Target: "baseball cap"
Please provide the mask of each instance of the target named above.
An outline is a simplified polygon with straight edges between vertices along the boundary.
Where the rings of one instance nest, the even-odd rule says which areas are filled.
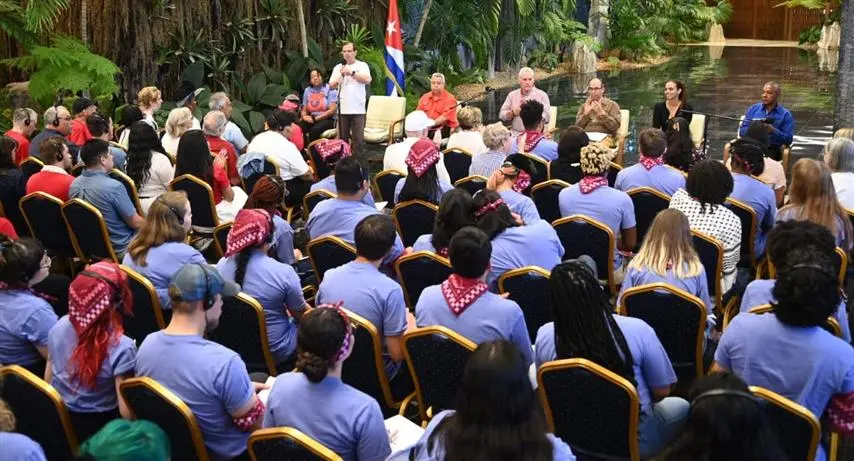
[[[84,97],[80,97],[73,103],[72,108],[74,115],[78,114],[90,107],[94,106],[97,107],[97,104],[92,100],[88,98]]]
[[[190,302],[202,300],[207,296],[214,296],[218,294],[229,297],[234,296],[240,291],[240,286],[234,282],[224,280],[215,267],[205,264],[192,263],[185,265],[174,274],[169,285],[170,291],[178,294],[183,301]]]
[[[184,107],[188,103],[196,98],[205,88],[194,88],[193,84],[189,82],[183,81],[179,87],[177,91],[177,107]]]
[[[420,110],[412,112],[405,117],[404,125],[407,131],[420,131],[432,127],[435,123],[435,121],[429,118],[425,112]]]

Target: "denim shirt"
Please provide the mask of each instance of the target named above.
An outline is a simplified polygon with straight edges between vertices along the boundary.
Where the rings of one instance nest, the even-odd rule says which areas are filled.
[[[103,217],[110,236],[112,244],[117,255],[124,253],[135,232],[124,220],[136,214],[136,210],[123,185],[119,182],[109,177],[105,172],[86,169],[72,184],[69,193],[70,198],[79,198],[89,203],[99,210]]]

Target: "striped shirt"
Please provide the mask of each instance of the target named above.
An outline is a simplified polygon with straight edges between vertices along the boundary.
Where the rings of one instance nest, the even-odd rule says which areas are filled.
[[[489,151],[484,153],[478,153],[474,154],[472,160],[469,171],[469,175],[480,175],[488,178],[498,169],[499,169],[505,160],[507,154],[497,151]]]

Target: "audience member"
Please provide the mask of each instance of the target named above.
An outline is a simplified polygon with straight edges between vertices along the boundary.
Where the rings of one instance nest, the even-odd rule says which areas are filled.
[[[668,121],[665,131],[667,139],[667,147],[664,156],[664,163],[687,173],[696,163],[707,158],[707,156],[703,149],[696,146],[690,134],[690,130],[688,121],[681,117],[677,117]]]
[[[850,139],[854,142],[854,127],[843,127],[836,130],[833,135],[833,138],[837,138],[841,137]]]
[[[418,103],[416,110],[425,112],[427,116],[435,122],[429,132],[428,137],[432,139],[435,131],[440,130],[442,138],[449,138],[451,132],[459,126],[457,109],[458,105],[455,96],[445,89],[445,76],[441,73],[432,73],[430,80],[431,91],[421,96]]]
[[[237,167],[237,152],[231,144],[222,137],[228,120],[222,112],[218,111],[210,111],[205,116],[203,130],[208,146],[210,152],[214,154],[226,153],[227,165],[227,173],[231,186],[239,186],[241,183],[240,174]]]
[[[68,173],[73,163],[67,146],[62,138],[53,137],[43,140],[40,147],[41,159],[44,165],[40,171],[29,177],[26,184],[26,193],[43,192],[53,196],[64,202],[69,199],[69,189],[75,178]]]
[[[522,104],[526,101],[531,100],[535,100],[541,103],[543,107],[542,118],[547,125],[550,120],[550,104],[548,94],[540,89],[535,87],[535,74],[534,70],[528,67],[524,67],[519,70],[518,75],[519,88],[510,92],[507,96],[502,106],[499,111],[499,119],[504,122],[511,122],[511,130],[514,136],[520,134],[525,130],[524,125],[520,117]]]
[[[604,96],[605,90],[605,84],[601,79],[594,77],[588,81],[588,96],[584,103],[578,110],[575,124],[589,133],[601,133],[608,136],[601,142],[607,146],[614,149],[617,145],[617,135],[621,122],[620,106],[612,100]]]
[[[214,157],[209,152],[207,142],[202,131],[198,130],[190,130],[181,137],[176,158],[175,174],[176,178],[186,174],[192,175],[206,182],[212,189],[218,217],[222,222],[232,221],[237,212],[243,207],[247,199],[246,193],[239,187],[231,186],[226,172],[227,168],[227,154],[221,152]]]
[[[523,314],[517,303],[489,291],[486,280],[489,273],[492,248],[489,235],[474,227],[467,227],[458,231],[451,240],[449,248],[449,257],[453,272],[445,282],[424,289],[415,308],[417,326],[422,327],[435,325],[444,326],[477,344],[498,339],[504,339],[512,342],[520,351],[526,366],[532,363],[531,341]]]
[[[115,253],[121,257],[125,251],[136,230],[142,226],[144,220],[137,212],[124,186],[118,181],[109,177],[108,173],[113,167],[113,159],[106,142],[99,139],[92,139],[85,144],[81,152],[81,157],[86,167],[82,174],[73,181],[69,193],[70,199],[79,198],[87,202],[100,211],[110,235],[111,240]]]
[[[575,125],[573,125],[564,130],[558,146],[558,158],[549,164],[549,179],[561,180],[569,184],[574,184],[580,181],[584,174],[581,168],[581,150],[590,143],[587,133],[581,128]]]
[[[129,128],[134,123],[143,119],[143,114],[138,105],[126,105],[121,110],[120,121],[119,119],[118,128],[115,134],[118,139],[118,143],[123,149],[127,149],[128,145]]]
[[[309,307],[303,296],[299,278],[292,266],[277,261],[268,255],[274,236],[274,227],[271,215],[262,209],[244,209],[237,213],[233,226],[229,232],[224,257],[218,262],[216,267],[224,279],[233,281],[242,287],[242,291],[256,299],[264,308],[270,352],[277,363],[286,363],[296,352],[297,327],[293,322],[299,322],[305,309]]]
[[[174,178],[174,170],[168,154],[161,144],[156,132],[146,123],[141,121],[133,124],[130,130],[126,172],[136,186],[143,214],[147,214],[150,204],[168,190],[171,182]]]
[[[772,81],[764,83],[761,101],[749,107],[746,111],[744,117],[745,121],[762,120],[770,136],[769,155],[775,160],[781,160],[783,146],[788,146],[792,144],[795,124],[791,112],[778,103],[781,92],[780,85]],[[745,136],[748,124],[741,123],[739,136]]]
[[[67,407],[77,436],[83,441],[93,435],[111,420],[122,417],[130,418],[130,413],[117,389],[123,380],[134,375],[136,360],[136,345],[134,340],[123,334],[122,315],[132,315],[133,301],[127,277],[117,264],[109,262],[99,262],[89,266],[74,279],[69,288],[69,314],[60,318],[50,331],[47,344],[49,353],[45,379],[57,391]]]
[[[272,216],[274,231],[273,241],[271,247],[271,255],[280,262],[293,265],[296,258],[301,256],[298,250],[294,250],[294,231],[289,222],[284,219],[280,210],[284,205],[284,200],[288,192],[285,184],[281,177],[276,175],[265,175],[258,179],[243,209],[262,209]]]
[[[455,188],[443,196],[439,206],[432,233],[419,236],[413,244],[413,251],[429,251],[446,258],[448,257],[448,247],[451,239],[458,230],[467,226],[474,226],[472,196],[465,189]]]
[[[519,215],[525,224],[536,224],[541,218],[532,198],[522,194],[529,189],[531,184],[531,179],[537,172],[537,167],[529,158],[522,154],[510,154],[505,161],[489,178],[486,187],[499,193],[501,197],[513,213]]]
[[[410,450],[409,459],[424,461],[428,460],[453,459],[523,459],[531,461],[572,461],[576,459],[568,445],[548,431],[542,408],[528,378],[528,367],[524,356],[509,342],[497,340],[481,343],[468,360],[461,382],[456,410],[446,410],[434,415],[421,438]],[[400,460],[409,453],[403,452],[400,457],[391,458]]]
[[[293,114],[277,110],[270,115],[267,119],[268,130],[255,136],[247,147],[247,152],[259,152],[264,153],[266,157],[271,159],[278,165],[280,174],[287,184],[289,192],[286,202],[289,206],[301,204],[303,198],[309,191],[313,178],[313,173],[300,152],[294,144],[287,139],[290,135],[291,126],[294,122],[295,118]]]
[[[14,157],[17,146],[15,141],[11,138],[4,136],[0,136],[0,204],[6,217],[12,222],[19,234],[27,234],[28,227],[19,206],[19,202],[26,192],[27,176],[14,161]]]
[[[843,207],[849,210],[854,210],[854,141],[847,138],[833,138],[827,143],[824,153],[824,161],[832,172],[831,177],[838,200]]]
[[[309,73],[309,85],[304,90],[300,115],[300,122],[303,127],[303,131],[308,133],[308,141],[312,142],[320,138],[325,131],[335,128],[335,122],[338,103],[338,92],[325,83],[323,74],[320,69],[314,68]]]
[[[546,324],[539,329],[536,340],[536,363],[538,367],[546,362],[558,359],[577,358],[588,359],[635,384],[640,398],[640,411],[638,429],[638,444],[641,458],[650,458],[661,452],[680,430],[689,412],[689,405],[684,399],[669,396],[677,378],[666,352],[653,329],[642,320],[631,317],[615,315],[608,298],[597,280],[595,265],[589,257],[584,256],[578,260],[570,260],[557,265],[551,270],[550,285],[550,300],[555,321]]]
[[[186,264],[205,264],[205,258],[200,252],[186,242],[191,229],[192,215],[190,203],[184,191],[170,191],[161,195],[152,202],[144,223],[128,247],[128,252],[123,256],[122,264],[141,274],[152,283],[157,293],[161,309],[170,309],[170,299],[168,293],[168,286],[175,272]]]
[[[390,445],[379,405],[375,399],[341,381],[343,363],[351,354],[354,344],[353,327],[346,313],[337,306],[323,305],[305,315],[299,327],[298,342],[299,352],[295,371],[278,376],[268,397],[268,408],[264,417],[264,427],[292,427],[304,433],[337,454],[345,461],[386,459],[390,453]]]
[[[355,152],[360,153],[364,145],[364,136],[366,116],[367,89],[372,80],[369,66],[364,62],[356,59],[357,51],[355,44],[351,42],[342,43],[341,53],[344,59],[344,63],[339,63],[334,67],[329,80],[329,87],[338,91],[340,107],[338,111],[339,118],[338,123],[339,138],[351,144]]]
[[[180,83],[176,92],[176,104],[177,108],[186,108],[190,110],[192,116],[191,127],[190,129],[202,129],[200,122],[195,116],[196,111],[198,106],[196,97],[205,89],[201,88],[195,88],[195,85],[191,82],[185,80]]]
[[[487,178],[503,164],[510,151],[512,141],[511,137],[511,133],[501,122],[496,122],[485,127],[482,134],[483,141],[488,150],[481,153],[474,153],[469,170],[469,175],[479,175]]]
[[[385,151],[383,159],[383,170],[396,170],[407,175],[408,169],[406,161],[413,145],[420,140],[429,140],[427,136],[430,127],[433,126],[433,120],[428,118],[424,112],[420,111],[413,111],[406,116],[404,123],[406,137],[401,142],[389,144]],[[440,160],[437,165],[438,178],[446,183],[450,183],[450,177],[445,166],[440,153]]]
[[[89,132],[86,121],[88,117],[96,112],[98,107],[96,103],[90,99],[85,97],[80,97],[74,102],[72,107],[74,114],[71,126],[71,130],[68,136],[68,140],[81,147],[87,141],[93,138],[92,134]]]
[[[171,451],[169,439],[164,431],[158,426],[150,421],[144,420],[129,421],[122,419],[116,419],[108,424],[96,434],[81,444],[78,454],[92,461],[169,461],[171,457]]]
[[[152,126],[156,132],[159,132],[159,127],[154,117],[154,113],[158,111],[162,105],[162,95],[160,90],[152,85],[141,89],[137,94],[137,98],[138,106],[142,114],[142,120]]]
[[[462,148],[473,155],[485,153],[488,149],[484,142],[482,134],[483,127],[481,109],[473,106],[465,106],[460,109],[457,115],[459,126],[459,131],[452,133],[448,139],[446,149]]]
[[[786,175],[782,163],[768,156],[768,147],[770,142],[769,135],[766,124],[760,121],[752,121],[748,127],[744,139],[750,139],[756,142],[762,147],[764,158],[764,167],[762,173],[755,176],[774,190],[776,199],[777,207],[783,206],[784,193],[786,189],[787,185]],[[730,147],[735,141],[735,138],[724,146],[723,159],[728,168],[731,168],[731,161],[729,153]]]
[[[38,119],[38,115],[33,109],[27,108],[17,108],[12,115],[12,128],[5,132],[4,135],[15,140],[18,146],[15,152],[14,161],[19,166],[29,155],[29,147],[30,143],[29,138],[36,129]]]
[[[701,232],[714,238],[721,243],[724,251],[720,292],[725,294],[734,285],[736,277],[736,266],[740,257],[741,233],[741,222],[735,214],[722,204],[733,190],[733,177],[720,162],[712,160],[703,160],[693,166],[688,175],[685,189],[681,189],[673,194],[669,207],[681,211],[688,219],[691,229]]]
[[[109,149],[113,156],[114,167],[122,171],[126,171],[127,154],[126,149],[128,148],[130,131],[130,125],[121,133],[124,137],[124,144],[117,144],[112,142],[113,136],[113,130],[112,119],[95,113],[86,118],[87,127],[93,138],[100,139],[109,143]],[[139,110],[134,106],[132,112]],[[74,162],[74,155],[72,159]]]
[[[756,177],[762,174],[764,167],[764,153],[761,145],[749,139],[739,139],[731,144],[732,161],[731,168],[734,185],[730,197],[747,205],[755,212],[755,225],[754,254],[758,261],[765,252],[765,245],[768,231],[773,227],[777,215],[776,200],[773,190]]]
[[[224,280],[215,269],[207,265],[187,264],[176,272],[169,287],[173,316],[166,329],[148,335],[140,346],[137,357],[137,375],[152,378],[172,392],[189,407],[197,421],[206,447],[213,459],[234,459],[245,454],[250,433],[261,426],[265,408],[254,392],[267,386],[251,382],[244,363],[236,352],[214,342],[204,339],[204,334],[216,328],[222,313],[222,296],[235,296],[241,290],[236,284]]]
[[[676,80],[668,80],[665,85],[664,92],[665,100],[654,105],[653,112],[653,128],[664,130],[669,120],[678,117],[684,118],[690,125],[693,115],[693,107],[687,103],[687,91],[683,82]]]
[[[300,105],[300,98],[294,93],[290,93],[278,107],[280,111],[287,113],[293,116],[293,121],[290,126],[290,131],[288,136],[288,140],[295,145],[298,151],[301,152],[305,149],[305,140],[304,133],[301,126],[297,122],[299,119]]]
[[[3,454],[11,459],[27,461],[47,461],[43,449],[39,444],[25,435],[14,432],[16,424],[15,416],[4,401],[0,398],[0,447],[2,447]]]
[[[337,195],[337,190],[335,183],[334,168],[341,159],[351,156],[351,152],[348,144],[338,139],[324,139],[313,145],[315,150],[332,173],[328,176],[311,185],[310,190],[312,192],[322,189]],[[375,206],[375,202],[371,192],[369,189],[362,200],[366,205]]]
[[[72,117],[68,109],[60,105],[49,107],[44,113],[43,117],[44,121],[44,129],[38,134],[30,140],[29,149],[29,156],[41,158],[39,146],[42,141],[50,137],[60,137],[64,139],[70,134]],[[72,157],[76,159],[80,146],[67,141],[68,146],[72,153]]]
[[[522,103],[519,116],[522,120],[525,131],[512,141],[510,151],[533,155],[549,162],[556,159],[558,155],[558,145],[555,141],[551,140],[551,133],[545,133],[545,124],[542,117],[543,107],[539,101],[533,100],[529,100]]]
[[[682,172],[664,165],[664,155],[667,150],[666,138],[661,130],[654,128],[648,128],[641,131],[638,136],[639,154],[639,163],[618,172],[614,188],[625,192],[635,188],[649,187],[669,196],[685,186],[685,177]]]
[[[177,155],[178,146],[181,136],[192,128],[194,119],[189,109],[185,108],[176,108],[171,110],[167,119],[165,129],[161,141],[164,150],[173,158]]]
[[[226,124],[225,130],[223,137],[226,141],[230,142],[234,148],[239,153],[243,153],[249,143],[241,130],[233,121],[229,120]],[[222,91],[211,94],[209,101],[209,109],[213,111],[221,111],[226,117],[230,119],[233,112],[233,107],[229,96]]]
[[[405,161],[408,173],[406,177],[399,179],[395,186],[394,197],[394,203],[396,204],[412,200],[420,200],[436,204],[440,202],[442,196],[455,187],[449,182],[444,180],[439,176],[437,164],[442,163],[441,153],[435,143],[427,139],[420,139],[413,144]]]

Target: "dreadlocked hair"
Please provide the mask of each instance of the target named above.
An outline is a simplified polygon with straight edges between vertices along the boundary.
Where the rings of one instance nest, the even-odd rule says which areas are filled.
[[[244,208],[249,209],[262,209],[266,211],[271,215],[276,215],[278,206],[283,203],[287,192],[285,184],[280,178],[273,175],[265,175],[258,180],[255,185],[245,204]]]
[[[578,260],[570,260],[557,265],[552,270],[549,283],[554,322],[555,351],[558,359],[573,358],[586,358],[635,383],[633,368],[633,358],[624,335],[612,315],[613,310],[607,296],[590,268]]]

